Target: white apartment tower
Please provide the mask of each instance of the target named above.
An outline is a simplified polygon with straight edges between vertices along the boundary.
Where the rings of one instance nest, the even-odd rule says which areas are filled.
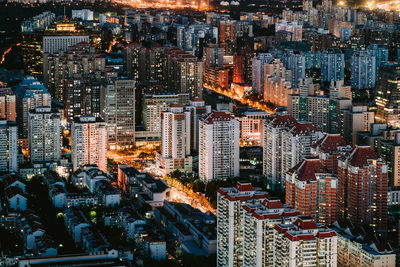
[[[275,115],[264,122],[263,133],[263,174],[266,176],[270,186],[283,189],[285,182],[285,174],[289,169],[293,167],[306,157],[310,155],[312,145],[324,135],[314,126],[310,123],[302,122],[297,122],[293,117],[286,115]]]
[[[192,157],[190,157],[190,143],[191,137],[190,124],[190,112],[184,110],[184,106],[178,105],[171,105],[167,111],[161,113],[161,147],[160,164],[164,169],[166,173],[168,173],[176,169],[192,172]]]
[[[60,117],[60,113],[52,110],[50,106],[42,106],[30,111],[28,119],[28,138],[30,159],[32,162],[53,161],[58,161],[61,157],[61,136]]]
[[[223,267],[227,266],[232,267],[239,267],[243,266],[243,223],[242,214],[244,205],[252,204],[259,204],[269,196],[268,192],[259,191],[253,188],[252,183],[242,182],[238,182],[235,187],[229,188],[220,188],[217,193],[217,267]]]
[[[274,244],[274,266],[285,266],[289,267],[302,266],[316,266],[337,267],[337,236],[335,231],[322,225],[317,225],[311,217],[303,216],[299,216],[297,220],[292,224],[278,224],[274,226],[273,234]]]
[[[17,124],[14,122],[4,120],[0,120],[0,170],[13,171],[18,171],[18,163],[17,159],[18,149],[18,135]]]
[[[71,151],[72,155],[73,171],[78,170],[82,165],[92,164],[97,165],[102,172],[107,172],[107,162],[106,153],[107,143],[106,126],[105,122],[101,119],[91,115],[83,115],[79,117],[75,117],[71,127]]]
[[[199,122],[199,173],[200,179],[206,182],[216,179],[223,179],[235,177],[239,176],[239,142],[240,128],[239,123],[231,114],[224,112],[218,112],[214,111],[202,117]]]

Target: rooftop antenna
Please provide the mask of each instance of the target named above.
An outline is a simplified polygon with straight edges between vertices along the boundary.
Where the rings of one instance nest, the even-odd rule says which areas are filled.
[[[64,5],[64,19],[66,19],[66,10]]]

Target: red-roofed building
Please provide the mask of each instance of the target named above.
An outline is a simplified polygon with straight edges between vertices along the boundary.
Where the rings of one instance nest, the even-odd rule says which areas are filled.
[[[327,134],[315,143],[311,148],[311,155],[319,158],[324,166],[329,172],[337,174],[337,165],[338,157],[351,150],[351,146],[347,146],[343,138],[338,134]]]
[[[293,224],[298,218],[299,212],[282,204],[280,200],[277,198],[268,197],[259,204],[246,204],[243,209],[243,266],[274,266],[274,253],[275,247],[272,232],[274,228],[277,224]]]
[[[253,210],[253,205],[260,205],[270,195],[266,192],[260,191],[252,186],[250,183],[238,182],[235,187],[227,188],[219,188],[217,195],[217,212],[218,216],[217,223],[217,266],[242,266],[243,256],[243,217],[242,215],[244,211],[252,214]],[[271,211],[268,215],[274,215]],[[260,214],[260,217],[267,214]]]
[[[338,161],[338,204],[340,217],[350,219],[354,226],[358,226],[364,224],[370,225],[374,229],[379,232],[386,232],[387,226],[387,202],[388,180],[388,167],[386,163],[375,154],[371,147],[367,146],[356,146],[353,150],[346,155],[341,157]]]
[[[310,217],[304,216],[299,216],[293,224],[278,224],[273,228],[274,250],[274,264],[268,266],[337,266],[337,237],[336,232],[321,225],[316,224],[314,220]]]
[[[299,211],[303,215],[312,216],[317,222],[331,225],[336,219],[336,206],[337,180],[336,176],[328,172],[319,158],[313,157],[308,157],[291,169],[286,174],[286,203]]]

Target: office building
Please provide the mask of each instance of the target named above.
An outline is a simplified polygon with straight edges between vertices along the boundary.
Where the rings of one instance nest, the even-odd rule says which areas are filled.
[[[349,219],[354,226],[369,225],[380,234],[385,233],[387,228],[387,202],[388,180],[388,167],[386,163],[375,154],[371,147],[367,146],[356,146],[353,150],[346,155],[338,160],[338,204],[339,218],[344,218]]]
[[[0,169],[4,171],[18,171],[18,130],[17,125],[15,122],[3,120],[0,120]]]
[[[9,88],[0,88],[0,119],[3,120],[12,121],[16,121],[16,96],[13,91]]]
[[[43,39],[43,53],[49,53],[51,54],[56,52],[60,50],[65,51],[71,46],[82,42],[89,43],[89,36],[44,36]]]
[[[52,110],[50,106],[41,106],[31,110],[30,109],[28,120],[28,138],[30,159],[32,162],[53,161],[58,161],[61,157],[61,136],[60,113],[57,111]]]
[[[206,183],[209,181],[216,179],[225,179],[239,176],[239,138],[240,132],[239,123],[231,114],[223,112],[218,112],[214,111],[201,117],[199,123],[199,178]]]
[[[105,122],[100,118],[89,115],[82,115],[74,118],[71,128],[71,154],[73,167],[73,171],[78,170],[81,166],[89,164],[97,165],[100,170],[107,173],[107,160],[106,156],[107,142],[107,131]]]
[[[376,57],[368,52],[364,51],[357,51],[352,55],[351,62],[351,84],[352,88],[358,89],[375,88],[376,78]]]
[[[240,125],[240,141],[242,146],[260,146],[262,142],[262,137],[263,123],[265,119],[269,117],[269,113],[263,111],[257,110],[245,110],[247,111],[235,113],[235,118],[239,121]]]

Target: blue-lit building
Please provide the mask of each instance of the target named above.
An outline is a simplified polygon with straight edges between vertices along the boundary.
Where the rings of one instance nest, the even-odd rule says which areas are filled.
[[[387,63],[389,54],[388,49],[386,46],[375,44],[371,44],[367,47],[367,51],[373,56],[375,56],[376,60],[376,73],[378,74],[379,69],[381,65]]]
[[[358,51],[353,54],[351,61],[351,86],[356,89],[374,88],[376,83],[376,57],[366,51]]]
[[[344,54],[338,49],[330,49],[323,51],[321,55],[321,78],[323,82],[339,81],[340,80],[344,79],[344,61],[345,63]]]
[[[299,80],[305,78],[306,62],[305,56],[301,54],[297,54],[292,51],[288,51],[290,52],[285,53],[282,58],[282,62],[284,63],[286,69],[291,70],[292,74],[291,78],[291,82],[292,88],[296,88],[299,84]]]

